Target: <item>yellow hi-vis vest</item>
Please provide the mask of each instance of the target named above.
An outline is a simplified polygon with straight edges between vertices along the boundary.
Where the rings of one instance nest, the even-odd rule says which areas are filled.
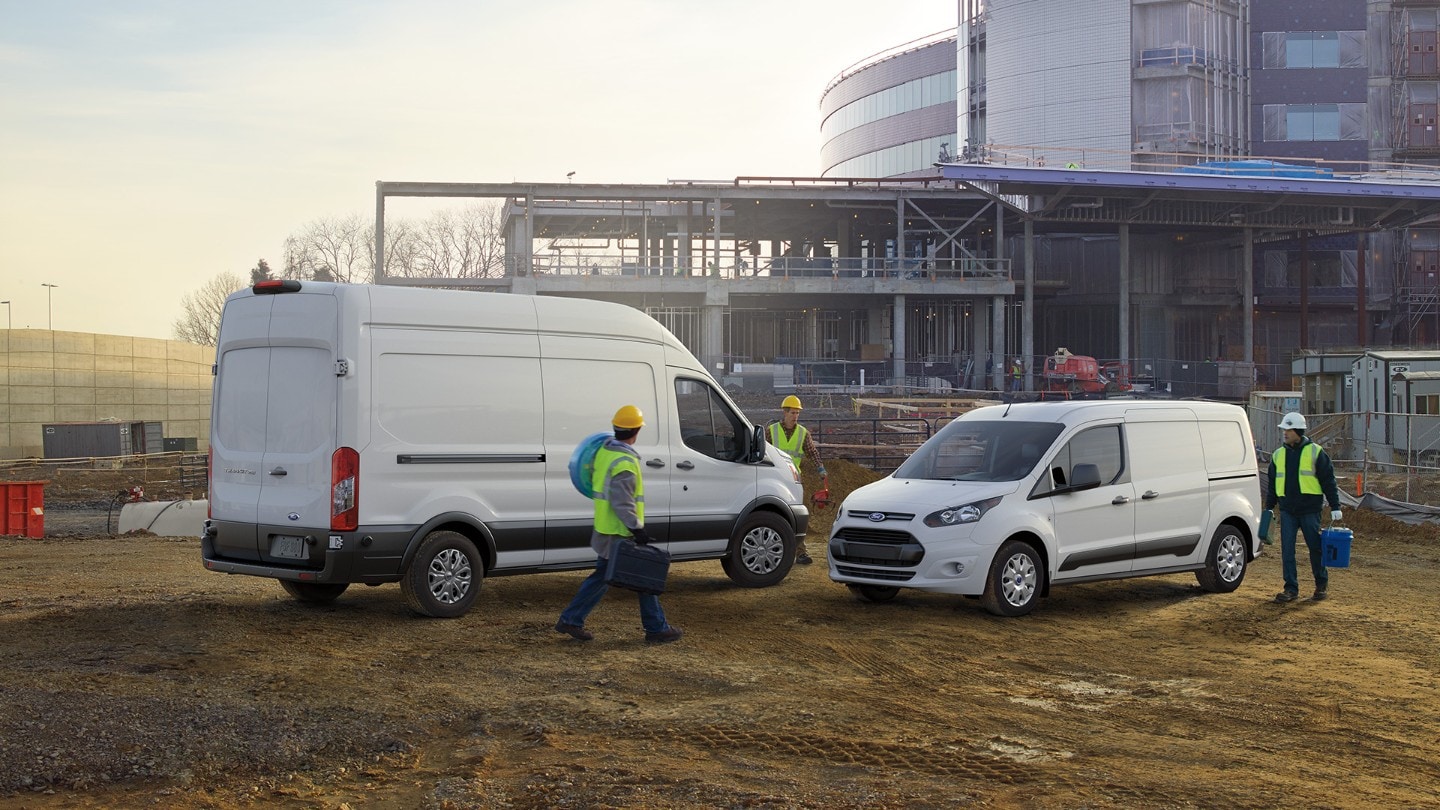
[[[635,504],[636,514],[642,524],[644,520],[644,496],[643,481],[637,458],[629,454],[616,451],[602,445],[596,452],[594,460],[594,472],[592,478],[592,488],[595,493],[594,502],[594,529],[602,534],[626,537],[631,536],[631,530],[623,524],[607,499],[609,482],[614,475],[627,470],[635,475]]]
[[[1315,465],[1322,448],[1313,442],[1302,446],[1298,468],[1299,480],[1299,489],[1302,494],[1319,495],[1323,494],[1321,486],[1315,471]],[[1286,493],[1286,484],[1287,466],[1286,459],[1287,447],[1282,445],[1272,456],[1276,469],[1275,492],[1278,497],[1284,497]]]
[[[770,439],[772,444],[790,456],[797,469],[800,469],[804,454],[804,442],[808,432],[806,428],[798,424],[789,439],[785,438],[782,423],[777,422],[770,424]]]

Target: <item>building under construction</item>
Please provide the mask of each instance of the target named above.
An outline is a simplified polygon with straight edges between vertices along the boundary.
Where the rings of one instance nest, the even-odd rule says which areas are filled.
[[[1198,376],[1206,361],[1225,362],[1244,393],[1257,376],[1288,376],[1288,354],[1297,343],[1273,341],[1252,295],[1270,243],[1278,240],[1343,239],[1408,224],[1440,213],[1440,185],[1401,178],[1346,180],[945,164],[938,179],[740,178],[730,183],[641,185],[435,183],[378,182],[376,256],[384,256],[384,204],[394,197],[489,198],[503,202],[505,262],[496,277],[472,279],[388,279],[377,261],[378,281],[612,300],[636,306],[669,326],[719,377],[750,364],[789,364],[796,384],[854,385],[860,382],[930,390],[1003,388],[1008,358],[1020,357],[1028,381],[1040,358],[1059,347],[1132,365],[1134,375],[1215,385],[1224,381]],[[1307,329],[1344,332],[1346,343],[1374,328],[1375,305],[1352,287],[1349,311],[1307,324]],[[1307,321],[1306,283],[1295,286],[1301,322]],[[1228,394],[1201,388],[1186,393]]]

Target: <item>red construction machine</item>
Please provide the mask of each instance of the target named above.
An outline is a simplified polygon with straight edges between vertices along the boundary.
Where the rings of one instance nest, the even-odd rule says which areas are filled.
[[[1117,361],[1101,364],[1093,357],[1073,354],[1067,348],[1061,347],[1045,360],[1039,383],[1039,392],[1046,398],[1093,398],[1121,394],[1132,390],[1128,366]]]

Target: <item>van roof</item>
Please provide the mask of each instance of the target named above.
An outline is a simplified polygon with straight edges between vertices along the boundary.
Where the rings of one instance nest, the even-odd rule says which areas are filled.
[[[1126,413],[1136,411],[1189,410],[1199,418],[1220,419],[1245,419],[1244,412],[1238,405],[1202,400],[1152,400],[1113,398],[1102,400],[1079,400],[1032,402],[990,405],[970,411],[965,417],[980,419],[1005,419],[1070,423],[1094,419],[1123,417]]]
[[[481,291],[304,281],[296,289],[270,293],[274,295],[302,294],[335,296],[345,305],[368,305],[372,322],[412,323],[438,327],[469,328],[485,326],[504,329],[507,323],[518,328],[538,328],[542,331],[596,337],[619,337],[656,343],[684,350],[683,344],[663,325],[642,311],[623,304],[591,299]],[[255,296],[253,289],[247,287],[230,298]]]

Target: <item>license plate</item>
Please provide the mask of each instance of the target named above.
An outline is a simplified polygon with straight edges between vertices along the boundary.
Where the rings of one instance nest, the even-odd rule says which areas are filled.
[[[275,557],[293,559],[302,559],[306,557],[304,539],[303,537],[278,535],[272,537],[271,555]]]

